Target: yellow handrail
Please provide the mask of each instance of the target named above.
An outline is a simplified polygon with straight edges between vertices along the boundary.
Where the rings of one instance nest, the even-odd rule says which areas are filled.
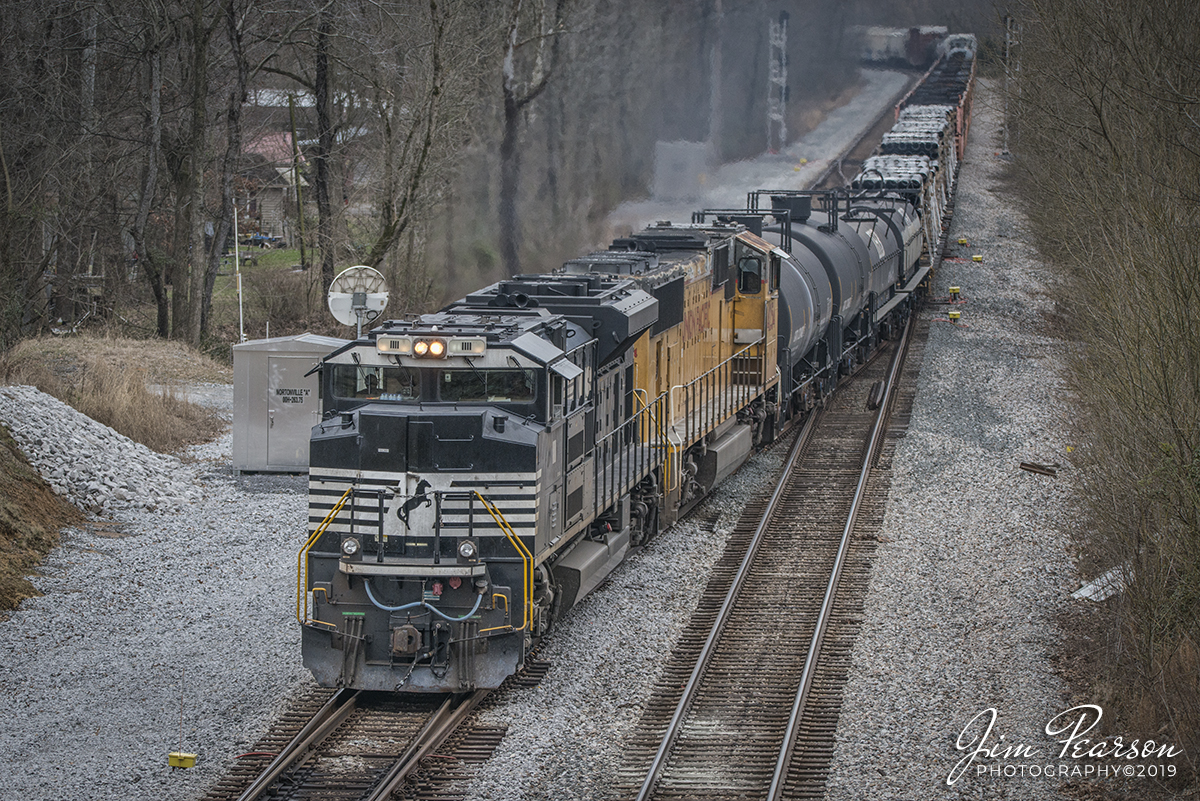
[[[307,556],[308,552],[326,530],[344,506],[355,487],[351,484],[305,543],[298,555],[297,588],[296,615],[298,621],[303,625],[310,622],[322,623],[324,621],[310,621],[308,617],[308,593],[306,589],[308,581],[308,563]]]
[[[523,564],[523,596],[524,600],[523,621],[521,627],[512,630],[517,631],[525,630],[532,627],[532,591],[533,569],[533,556],[513,530],[503,515],[497,508],[476,490],[474,494],[478,497],[522,558]]]

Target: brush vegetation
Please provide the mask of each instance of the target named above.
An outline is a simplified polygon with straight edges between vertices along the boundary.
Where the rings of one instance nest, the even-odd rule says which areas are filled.
[[[1085,563],[1121,567],[1125,590],[1100,613],[1110,617],[1105,674],[1095,679],[1094,696],[1119,715],[1121,726],[1185,749],[1176,763],[1194,783],[1200,746],[1200,56],[1200,19],[1193,4],[1176,0],[1152,4],[1128,0],[1034,0],[1023,8],[1019,74],[1010,93],[1010,140],[1038,246],[1066,282],[1060,307],[1067,312],[1080,346],[1072,350],[1071,376],[1079,410],[1077,424],[1089,531],[1083,544]]]
[[[0,424],[0,620],[4,610],[13,609],[23,599],[40,594],[27,578],[44,556],[59,542],[59,529],[82,522],[81,512],[52,491],[29,464],[5,428]]]

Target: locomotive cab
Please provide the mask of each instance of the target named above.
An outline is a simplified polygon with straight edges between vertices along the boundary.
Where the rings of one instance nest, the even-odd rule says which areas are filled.
[[[309,537],[300,558],[298,617],[302,624],[304,662],[321,685],[388,691],[444,692],[496,686],[520,666],[533,642],[547,630],[564,594],[582,596],[590,570],[571,570],[570,551],[596,556],[579,542],[608,502],[603,490],[614,487],[628,498],[628,483],[644,477],[631,471],[629,454],[638,452],[637,431],[627,426],[611,442],[601,441],[606,426],[620,429],[627,415],[605,407],[596,384],[602,380],[610,391],[626,360],[622,349],[654,321],[655,300],[630,287],[585,280],[579,300],[591,298],[602,323],[555,313],[502,284],[417,321],[391,321],[324,359],[320,369],[326,419],[313,428],[311,437]],[[628,547],[630,504],[625,500],[625,528],[589,541],[623,556]],[[557,584],[549,568],[562,555]]]
[[[565,355],[551,346],[531,350],[489,339],[487,329],[446,331],[435,326],[385,329],[326,358],[321,375],[327,417],[313,429],[310,452],[310,545],[305,554],[311,608],[304,627],[305,661],[322,685],[398,690],[398,676],[409,690],[495,686],[523,660],[527,639],[540,624],[533,617],[530,555],[539,514],[538,454],[548,455],[560,408],[561,378],[579,374],[574,363],[548,364],[545,357]],[[474,675],[476,663],[497,667],[496,675]],[[473,659],[479,649],[491,649],[491,660]]]

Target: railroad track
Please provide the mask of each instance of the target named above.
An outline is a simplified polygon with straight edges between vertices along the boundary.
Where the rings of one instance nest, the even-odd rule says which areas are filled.
[[[851,647],[861,621],[861,608],[886,499],[891,450],[906,424],[914,390],[896,391],[912,327],[919,326],[917,349],[922,348],[928,323],[915,317],[891,362],[878,357],[837,392],[828,407],[812,417],[798,437],[773,496],[749,505],[712,575],[692,621],[668,663],[628,750],[620,779],[624,796],[640,799],[755,798],[821,798],[823,793]],[[873,385],[888,376],[888,390],[878,414],[867,408]]]
[[[457,695],[409,695],[348,690],[326,691],[306,695],[239,764],[207,794],[205,801],[248,801],[292,799],[321,799],[325,801],[378,801],[413,794],[416,785],[423,785],[422,797],[438,798],[447,788],[445,777],[459,762],[486,759],[505,733],[501,730],[485,729],[459,730],[460,725],[491,691]],[[439,749],[448,763],[432,768],[422,763]]]

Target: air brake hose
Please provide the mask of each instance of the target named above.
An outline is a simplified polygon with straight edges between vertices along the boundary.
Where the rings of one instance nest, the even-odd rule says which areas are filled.
[[[478,595],[472,610],[462,617],[451,617],[423,600],[418,601],[393,607],[384,605],[376,599],[371,589],[370,579],[364,582],[368,598],[380,610],[391,612],[397,612],[419,607],[424,607],[445,620],[452,622],[462,622],[474,615],[481,605],[482,595]]]

